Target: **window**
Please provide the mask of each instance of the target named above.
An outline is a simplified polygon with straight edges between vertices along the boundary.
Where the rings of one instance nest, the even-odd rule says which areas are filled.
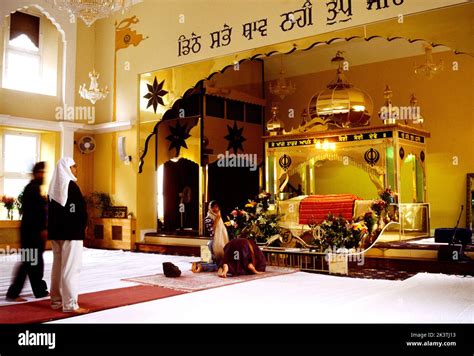
[[[15,12],[9,16],[9,21],[5,21],[7,27],[5,32],[4,67],[2,86],[3,88],[49,95],[57,95],[57,76],[59,41],[59,33],[53,24],[45,17],[41,15],[37,16],[20,12]]]
[[[210,96],[208,95],[204,98],[206,98],[206,115],[220,118],[224,118],[225,109],[225,105],[224,98],[219,97],[215,96]]]
[[[38,159],[39,155],[39,136],[34,134],[8,132],[3,137],[3,154],[2,169],[3,171],[0,188],[2,194],[10,197],[17,197],[22,191],[31,178],[30,174],[35,163]]]
[[[262,124],[263,118],[262,111],[263,113],[262,107],[258,105],[254,104],[246,104],[246,122],[257,124]]]
[[[244,103],[239,101],[231,100],[227,100],[226,103],[226,118],[229,120],[244,121]]]

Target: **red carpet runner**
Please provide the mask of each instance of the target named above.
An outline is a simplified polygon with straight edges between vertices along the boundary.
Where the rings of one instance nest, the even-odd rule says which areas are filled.
[[[93,312],[134,304],[145,302],[177,295],[185,294],[185,292],[154,286],[133,286],[131,287],[121,288],[83,294],[79,296],[79,302],[81,307],[89,309]],[[75,314],[52,310],[50,307],[50,299],[34,302],[22,303],[0,307],[0,324],[18,324],[39,323],[76,316]]]

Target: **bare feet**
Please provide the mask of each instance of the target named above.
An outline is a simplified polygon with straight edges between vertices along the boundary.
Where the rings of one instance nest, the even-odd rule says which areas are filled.
[[[198,273],[202,271],[202,265],[198,262],[193,262],[192,265],[192,269],[191,269],[193,273]]]
[[[25,302],[28,300],[23,298],[22,297],[10,298],[9,298],[7,296],[6,300],[9,302]]]
[[[224,265],[220,268],[219,268],[218,272],[218,276],[222,278],[227,278],[228,269],[228,265],[226,264],[222,264]]]
[[[255,266],[251,263],[248,264],[248,269],[254,274],[261,274],[264,272],[260,272],[256,270]]]
[[[86,314],[90,312],[90,310],[89,309],[78,307],[80,308],[78,308],[74,310],[68,311],[70,310],[63,310],[63,312],[67,313],[82,314]]]

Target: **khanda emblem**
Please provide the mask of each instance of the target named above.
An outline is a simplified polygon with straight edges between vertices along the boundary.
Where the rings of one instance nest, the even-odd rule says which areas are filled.
[[[118,23],[115,23],[116,34],[115,39],[115,51],[129,47],[130,45],[137,46],[144,40],[148,38],[148,36],[145,37],[141,34],[137,34],[136,31],[131,29],[131,26],[139,22],[139,19],[135,16],[125,19]]]
[[[285,154],[281,156],[279,160],[279,164],[283,171],[279,178],[279,183],[280,181],[279,188],[279,192],[284,192],[285,188],[289,181],[289,175],[287,171],[291,165],[292,161],[290,156],[289,156]]]
[[[292,162],[291,157],[285,154],[279,158],[279,164],[282,169],[286,171],[290,167]]]
[[[373,148],[371,148],[365,152],[364,156],[365,160],[370,166],[374,166],[379,160],[380,156],[379,152]]]

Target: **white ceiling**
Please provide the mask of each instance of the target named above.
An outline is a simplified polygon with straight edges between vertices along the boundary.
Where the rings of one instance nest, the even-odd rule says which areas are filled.
[[[316,46],[307,51],[296,51],[289,55],[276,54],[270,57],[265,57],[264,61],[265,81],[276,79],[279,75],[281,64],[281,60],[283,57],[283,64],[286,77],[291,77],[329,70],[334,70],[336,67],[331,62],[337,51],[343,51],[342,56],[348,61],[351,66],[373,63],[402,58],[424,55],[424,42],[410,43],[404,39],[398,39],[390,42],[382,38],[375,38],[370,41],[360,40],[356,39],[350,42],[342,41],[328,45],[326,44]],[[451,50],[447,47],[440,46],[433,49],[433,53],[441,52]]]

